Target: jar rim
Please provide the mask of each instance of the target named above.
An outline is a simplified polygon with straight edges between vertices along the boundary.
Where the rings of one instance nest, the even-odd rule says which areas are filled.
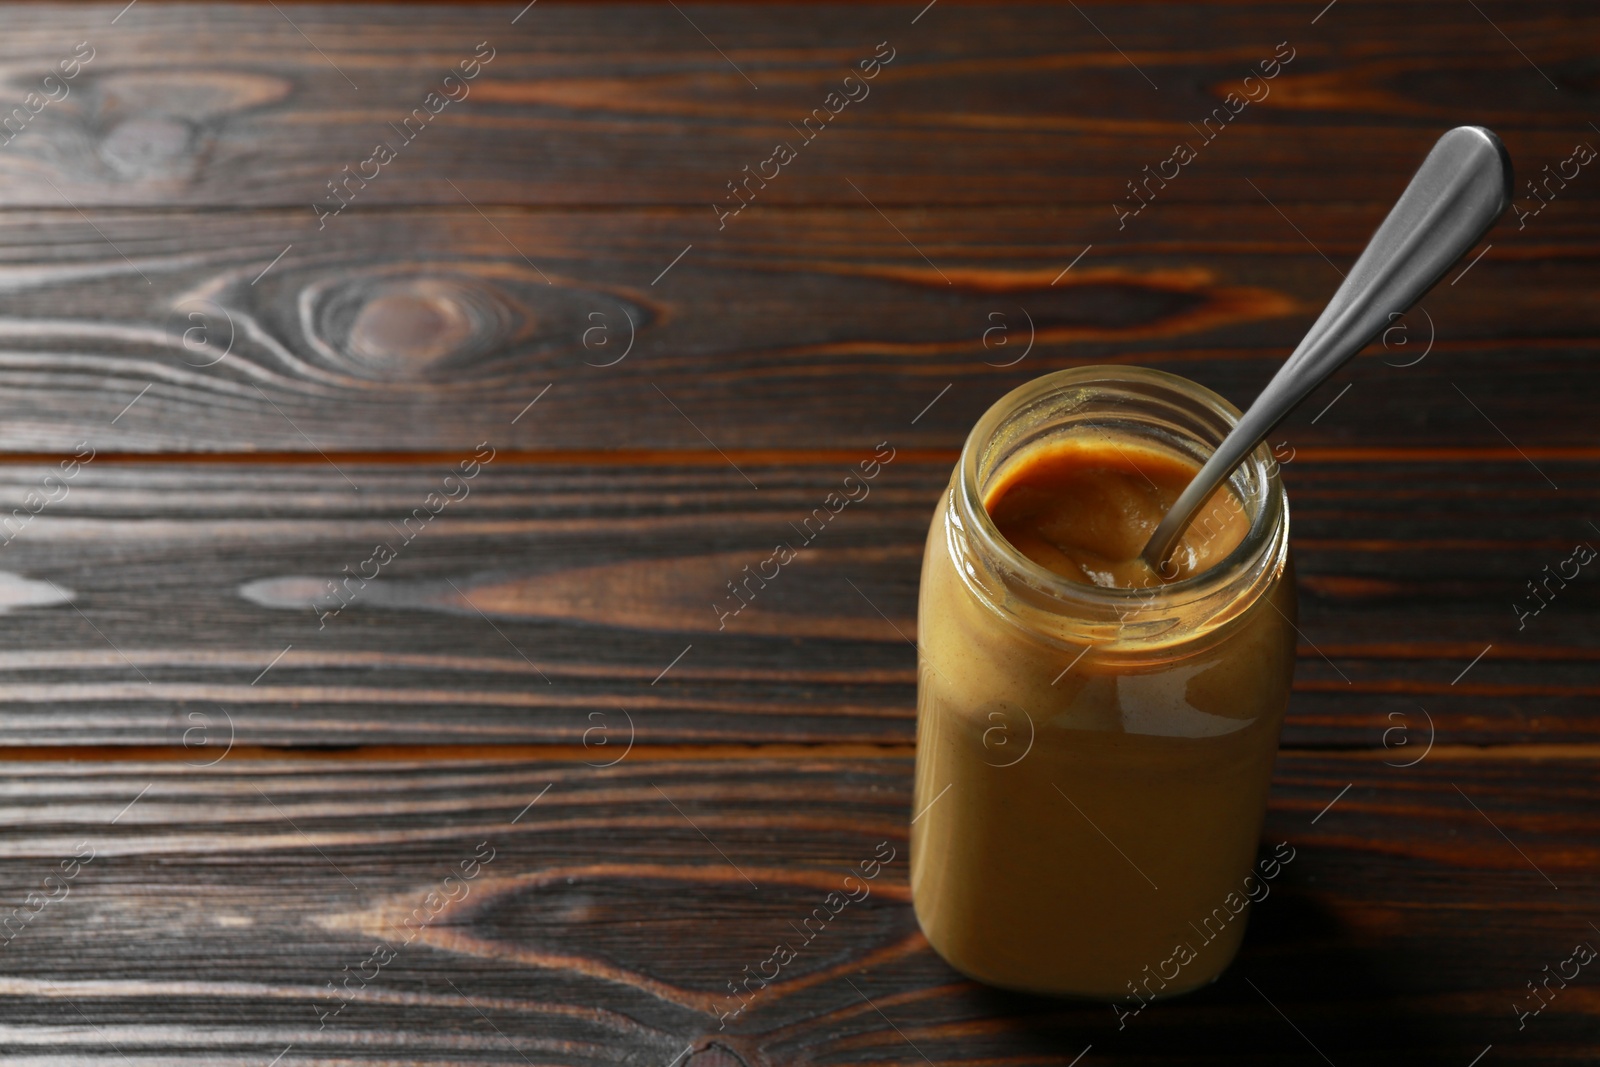
[[[996,401],[976,423],[965,442],[957,465],[956,496],[962,517],[971,522],[967,534],[1017,579],[1067,610],[1080,609],[1092,616],[1136,602],[1177,610],[1245,583],[1287,552],[1288,509],[1277,462],[1266,442],[1257,445],[1230,477],[1251,523],[1243,539],[1228,555],[1205,570],[1175,581],[1148,588],[1103,587],[1066,578],[1023,555],[1002,535],[984,503],[983,473],[991,477],[1004,466],[1005,457],[981,470],[986,451],[1009,423],[1065,394],[1099,386],[1107,396],[1120,387],[1131,387],[1136,394],[1214,422],[1220,435],[1212,442],[1187,433],[1185,443],[1209,454],[1242,415],[1236,405],[1204,386],[1169,372],[1136,366],[1089,365],[1052,372],[1017,387]],[[1261,487],[1256,494],[1238,492],[1239,471],[1247,471],[1245,479]],[[1014,451],[1019,452],[1038,443],[1030,440]]]

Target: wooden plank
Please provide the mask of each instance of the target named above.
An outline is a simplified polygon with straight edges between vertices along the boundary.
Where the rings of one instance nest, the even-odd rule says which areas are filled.
[[[847,176],[880,203],[1094,203],[1108,226],[1126,187],[1188,140],[1201,152],[1163,197],[1204,201],[1255,199],[1243,179],[1273,175],[1310,198],[1386,203],[1440,128],[1470,118],[1505,130],[1516,158],[1556,163],[1590,130],[1582,94],[1552,87],[1584,85],[1600,16],[1580,0],[1493,11],[1494,21],[1448,3],[1345,3],[1320,21],[1270,4],[1090,5],[941,5],[919,19],[904,5],[717,5],[679,12],[666,5],[544,5],[517,18],[519,6],[295,5],[291,18],[267,5],[142,5],[118,18],[120,4],[63,8],[25,4],[6,12],[0,55],[12,109],[83,39],[96,51],[59,103],[42,104],[0,156],[0,206],[47,206],[286,206],[307,214],[347,165],[356,174],[381,139],[399,154],[358,192],[361,204],[458,203],[693,204],[705,210],[785,140],[801,154],[759,193],[767,203],[855,203]],[[827,97],[883,41],[894,55],[857,104],[831,105]],[[1196,129],[1240,87],[1258,98],[1208,142]],[[407,140],[396,128],[432,92],[456,95]],[[464,87],[443,80],[484,42],[494,58]],[[815,108],[842,107],[810,144],[795,129]],[[1275,55],[1294,56],[1262,92],[1242,83]]]
[[[1010,388],[1052,369],[1101,362],[1145,364],[1189,376],[1246,405],[1315,317],[1382,210],[1344,206],[1257,203],[1153,215],[1132,242],[1085,250],[1086,209],[926,209],[898,212],[892,225],[867,207],[769,212],[708,245],[706,219],[684,209],[503,214],[494,219],[468,211],[361,214],[319,234],[277,214],[180,215],[19,213],[0,219],[0,283],[9,291],[0,328],[0,449],[67,452],[84,439],[101,451],[461,451],[484,440],[524,449],[840,449],[891,438],[898,447],[956,448],[980,413]],[[1298,445],[1522,447],[1588,446],[1592,391],[1583,386],[1600,345],[1593,293],[1600,285],[1600,204],[1556,203],[1522,235],[1510,223],[1458,284],[1446,284],[1312,399],[1284,432]]]
[[[457,465],[442,457],[436,469],[366,465],[155,465],[94,461],[46,491],[52,466],[0,466],[0,593],[0,727],[10,744],[195,743],[284,744],[555,742],[634,738],[643,746],[705,740],[905,743],[913,739],[915,595],[924,536],[950,462],[897,455],[872,479],[866,495],[820,527],[812,513],[873,450],[808,464],[774,457],[693,463],[531,464],[493,459],[468,481],[443,481]],[[1307,452],[1286,463],[1302,595],[1300,663],[1286,743],[1418,751],[1432,736],[1447,744],[1590,742],[1599,739],[1600,641],[1593,576],[1584,570],[1535,614],[1526,585],[1567,560],[1578,542],[1599,542],[1586,509],[1600,471],[1593,459],[1540,458],[1540,466],[1564,487],[1552,491],[1520,456],[1398,461],[1384,453],[1336,460]],[[783,541],[804,549],[741,610],[728,588]],[[29,492],[56,495],[24,523]],[[458,496],[424,522],[431,492]],[[377,543],[395,552],[380,565]]]
[[[225,761],[207,770],[174,764],[8,764],[0,792],[0,885],[11,902],[47,886],[55,900],[15,927],[0,988],[0,1044],[11,1062],[262,1064],[293,1046],[284,1063],[669,1063],[675,1054],[698,1067],[792,1063],[1068,1064],[1092,1044],[1084,1063],[1169,1061],[1173,1047],[1201,1048],[1197,1062],[1315,1062],[1317,1049],[1335,1063],[1467,1062],[1492,1043],[1496,1062],[1543,1063],[1586,1054],[1600,1005],[1580,978],[1519,1032],[1512,1005],[1529,998],[1525,984],[1595,935],[1588,923],[1600,901],[1592,834],[1582,813],[1597,801],[1594,758],[1522,761],[1438,752],[1408,771],[1357,754],[1282,757],[1263,840],[1296,850],[1253,917],[1240,958],[1215,986],[1119,1022],[1109,1006],[1008,996],[963,980],[925,946],[907,902],[906,843],[911,763],[907,758],[683,762],[634,756],[607,770],[572,762]],[[799,950],[788,970],[720,1031],[728,990],[862,861],[893,853],[870,889]],[[63,882],[61,863],[93,854]]]

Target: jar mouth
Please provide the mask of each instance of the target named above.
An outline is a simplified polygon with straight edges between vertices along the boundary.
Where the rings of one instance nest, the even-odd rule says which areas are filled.
[[[1241,417],[1239,409],[1215,392],[1177,375],[1149,368],[1097,365],[1057,371],[1024,384],[1001,398],[979,419],[964,444],[958,466],[956,492],[959,517],[971,526],[965,532],[1003,572],[1009,591],[1025,593],[1034,604],[1097,621],[1109,614],[1127,618],[1129,604],[1158,605],[1164,614],[1242,586],[1281,555],[1287,543],[1287,507],[1276,461],[1265,441],[1252,451],[1225,483],[1244,508],[1250,525],[1242,541],[1226,556],[1206,570],[1150,588],[1104,587],[1073,580],[1046,568],[1021,553],[1002,535],[985,506],[986,489],[1011,457],[1039,443],[1090,428],[1146,439],[1151,445],[1203,463]]]

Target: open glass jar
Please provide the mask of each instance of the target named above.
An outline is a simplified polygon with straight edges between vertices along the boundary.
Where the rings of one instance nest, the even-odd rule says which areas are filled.
[[[1260,445],[1232,476],[1228,487],[1249,528],[1233,552],[1200,573],[1148,588],[1108,588],[1070,580],[1030,560],[1005,540],[989,514],[986,493],[1019,456],[1066,435],[1098,435],[1202,462],[1240,416],[1227,400],[1184,378],[1148,369],[1099,366],[1058,371],[1019,388],[998,401],[973,428],[934,517],[925,550],[919,605],[918,733],[910,882],[918,921],[935,949],[958,970],[986,983],[1030,992],[1114,1000],[1178,994],[1213,981],[1236,954],[1243,932],[1265,802],[1294,665],[1296,600],[1289,554],[1287,502],[1271,450]]]

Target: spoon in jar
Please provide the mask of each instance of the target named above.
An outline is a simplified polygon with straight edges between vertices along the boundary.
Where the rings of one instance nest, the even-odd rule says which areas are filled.
[[[1511,161],[1499,138],[1485,127],[1463,126],[1448,131],[1436,143],[1319,318],[1288,359],[1194,477],[1159,524],[1140,554],[1156,573],[1169,578],[1165,564],[1199,508],[1255,448],[1301,401],[1433,286],[1452,265],[1478,241],[1504,212],[1513,194]]]

